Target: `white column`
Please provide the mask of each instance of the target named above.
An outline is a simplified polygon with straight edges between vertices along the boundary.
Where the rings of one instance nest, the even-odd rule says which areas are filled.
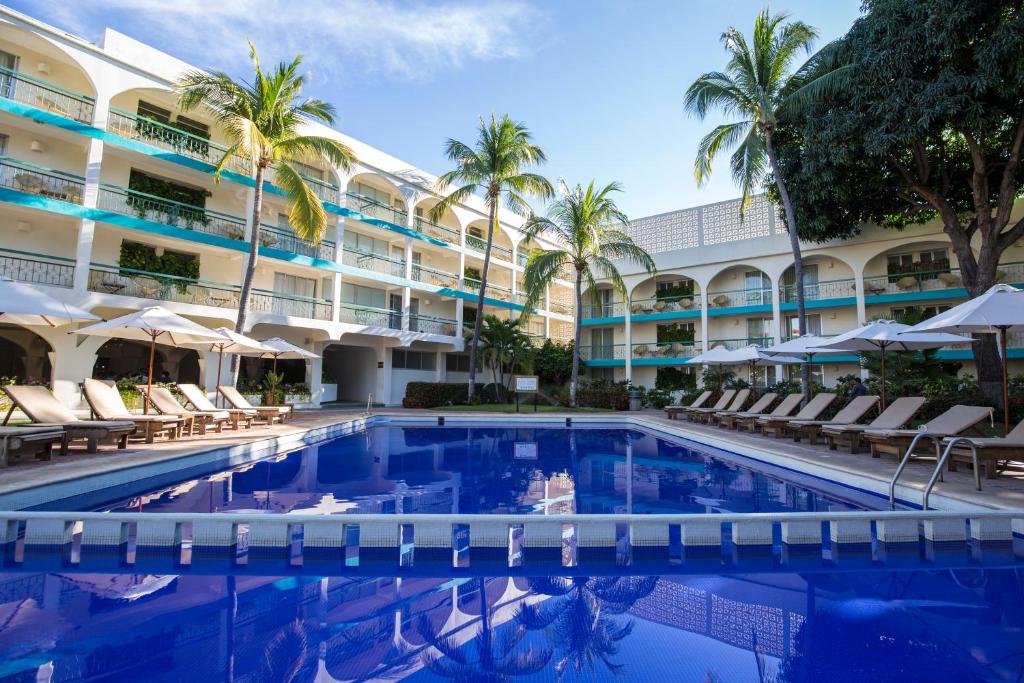
[[[445,379],[445,375],[446,353],[440,349],[436,353],[435,382],[443,382]]]
[[[308,359],[306,365],[306,383],[310,387],[311,397],[311,402],[315,407],[319,408],[321,404],[322,392],[322,362],[323,344],[315,343],[312,349],[318,354],[317,358]]]
[[[866,323],[866,314],[865,285],[863,267],[855,269],[854,273],[855,283],[855,294],[857,318],[857,324],[861,325]],[[870,374],[867,368],[860,367],[859,371],[861,379],[866,382],[869,378]]]
[[[391,405],[391,355],[389,347],[382,346],[378,351],[378,363],[383,363],[383,367],[378,369],[378,373],[377,386],[374,397],[376,403],[387,405]]]
[[[92,250],[95,232],[95,221],[84,219],[79,221],[79,229],[73,285],[73,290],[77,293],[84,294],[87,290]],[[90,138],[87,144],[86,155],[85,183],[83,193],[83,206],[87,208],[97,208],[104,146],[100,140]],[[105,130],[109,111],[109,101],[113,93],[99,92],[95,100],[93,126]]]
[[[624,314],[625,324],[624,322],[625,338],[624,354],[625,364],[625,379],[632,382],[632,341],[631,312],[628,302],[624,304]]]
[[[411,288],[408,286],[403,287],[402,302],[402,330],[410,330],[411,296]],[[404,251],[405,263],[405,278],[412,281],[413,257],[413,242],[412,238],[406,238]]]
[[[340,322],[340,317],[341,292],[342,278],[341,273],[334,273],[332,287],[332,322]],[[339,265],[343,263],[344,251],[344,233],[345,231],[344,218],[340,218],[337,225],[334,240],[336,245],[334,262]]]

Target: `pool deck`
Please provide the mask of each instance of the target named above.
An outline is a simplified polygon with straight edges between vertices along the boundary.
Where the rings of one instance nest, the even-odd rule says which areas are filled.
[[[270,427],[261,426],[248,430],[215,432],[174,441],[160,440],[150,446],[133,440],[126,450],[119,451],[107,446],[95,455],[76,447],[64,458],[55,454],[50,462],[21,457],[0,472],[0,495],[146,464],[159,463],[227,447],[251,444],[257,446],[279,439],[299,436],[307,431],[367,417],[364,412],[352,410],[299,411],[291,421]],[[501,420],[552,421],[570,417],[579,422],[615,421],[624,417],[635,418],[638,423],[806,474],[821,476],[884,495],[898,462],[890,455],[875,460],[866,453],[852,454],[784,439],[769,438],[665,418],[663,412],[643,411],[631,413],[556,413],[501,415]],[[1024,509],[1024,469],[1010,470],[994,480],[983,480],[983,491],[975,491],[971,469],[962,465],[958,472],[946,474],[945,481],[938,484],[932,494],[932,506],[940,510],[974,506],[999,509]],[[934,465],[931,461],[911,462],[901,480],[900,497],[917,503]],[[423,410],[375,409],[372,415],[427,418],[444,417],[450,424],[468,418],[495,420],[495,413],[447,413]]]

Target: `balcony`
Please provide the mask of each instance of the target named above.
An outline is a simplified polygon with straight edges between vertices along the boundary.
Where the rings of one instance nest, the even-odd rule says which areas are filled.
[[[0,97],[24,104],[86,124],[92,124],[94,113],[94,98],[66,89],[44,80],[0,67]]]
[[[342,257],[342,263],[348,266],[382,274],[398,277],[405,277],[405,261],[380,254],[345,248]]]
[[[702,306],[702,301],[699,295],[693,294],[681,296],[661,298],[656,297],[647,299],[631,300],[630,309],[631,316],[636,317],[646,315],[675,313],[680,314],[699,314]]]
[[[346,199],[346,208],[360,213],[368,217],[388,222],[399,227],[406,228],[408,221],[408,213],[403,209],[397,208],[363,195],[349,191],[345,193]]]
[[[300,174],[314,193],[321,201],[337,205],[340,203],[341,192],[339,187],[326,181]]]
[[[754,288],[752,289],[744,289],[717,291],[712,291],[707,293],[708,306],[709,310],[718,310],[754,307],[772,307],[772,290],[768,288]]]
[[[416,217],[414,220],[415,229],[419,232],[454,245],[459,245],[460,234],[459,230],[451,227],[442,225],[421,217]]]
[[[949,290],[962,290],[964,286],[959,268],[946,268],[944,269],[909,272],[864,277],[865,297],[885,297],[885,301],[922,298],[942,298],[945,292],[950,296],[962,296],[964,292],[949,292]],[[1024,262],[999,264],[997,272],[997,282],[1024,283]]]
[[[332,305],[330,301],[310,297],[274,292],[266,290],[253,290],[250,301],[250,310],[255,313],[263,313],[283,316],[322,320],[332,320]]]
[[[421,282],[441,287],[454,288],[458,288],[458,279],[457,274],[432,268],[414,263],[412,267],[412,279]]]
[[[69,288],[73,285],[74,267],[74,259],[46,255],[4,248],[0,248],[0,276],[20,282]]]
[[[0,157],[0,186],[20,192],[81,205],[84,193],[84,178],[57,170],[45,168],[7,157]]]
[[[510,289],[494,285],[488,281],[485,296],[501,301],[508,302],[512,302],[513,297]],[[473,278],[464,278],[464,284],[463,291],[478,292],[481,285],[481,281]]]
[[[734,350],[754,344],[762,347],[766,347],[774,345],[774,338],[770,337],[749,337],[745,338],[717,339],[709,340],[708,345],[708,349],[713,349],[719,346],[723,346],[730,350]]]
[[[806,302],[854,298],[856,294],[856,283],[854,279],[837,280],[814,282],[805,281],[803,289]],[[796,303],[796,284],[787,284],[780,287],[781,304]]]
[[[278,249],[299,255],[331,261],[334,261],[336,248],[334,242],[327,240],[323,240],[317,245],[301,238],[289,229],[260,224],[260,246]]]
[[[340,322],[368,326],[388,328],[398,330],[402,330],[402,314],[392,310],[363,306],[343,301],[340,305]]]
[[[466,247],[482,254],[486,252],[487,243],[485,239],[467,233],[466,238]],[[492,244],[491,251],[492,257],[501,259],[507,262],[511,262],[512,258],[512,250],[509,248]]]
[[[409,317],[409,327],[410,331],[447,336],[455,336],[457,328],[457,320],[418,314],[411,314]]]
[[[619,301],[595,305],[591,304],[582,306],[581,315],[582,319],[597,319],[623,317],[625,310],[624,302]]]
[[[571,303],[562,302],[553,300],[549,300],[548,309],[550,312],[562,315],[570,316],[572,315],[573,307]]]
[[[581,359],[585,361],[601,361],[624,360],[625,345],[621,344],[605,344],[593,345],[581,344],[580,351]]]
[[[113,185],[103,184],[100,188],[97,203],[99,209],[163,224],[236,240],[244,239],[245,222],[242,218],[179,202]]]
[[[671,360],[675,359],[684,360],[692,358],[701,353],[701,344],[691,340],[689,341],[663,342],[649,343],[633,343],[632,348],[632,360],[648,360],[655,361],[660,359]]]
[[[127,111],[111,107],[108,117],[107,130],[122,137],[139,141],[170,152],[216,166],[227,152],[227,147],[200,136],[188,132],[171,125],[146,117],[142,117]],[[234,155],[224,168],[248,176],[252,173],[245,159]]]

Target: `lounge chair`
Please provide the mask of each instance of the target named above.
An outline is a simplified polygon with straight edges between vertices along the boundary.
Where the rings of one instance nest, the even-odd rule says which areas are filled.
[[[96,453],[100,440],[113,439],[120,450],[126,448],[128,436],[136,431],[136,425],[133,421],[121,420],[106,421],[88,420],[81,420],[44,386],[26,386],[10,385],[2,388],[13,403],[4,420],[5,426],[16,406],[37,426],[61,427],[64,431],[67,438],[61,444],[61,455],[66,454],[69,441],[75,439],[85,439],[87,443],[86,449],[88,453]]]
[[[243,409],[256,410],[261,419],[266,420],[270,425],[275,421],[282,422],[290,416],[292,412],[291,406],[253,406],[238,392],[236,388],[228,385],[219,385],[218,391],[234,408]]]
[[[869,444],[872,458],[878,458],[884,453],[895,454],[900,460],[916,436],[923,433],[934,443],[936,458],[940,455],[940,438],[956,436],[987,419],[991,419],[994,409],[990,407],[956,405],[923,425],[918,430],[906,429],[891,429],[885,430],[871,429],[865,430],[863,437]]]
[[[191,436],[196,428],[201,435],[206,433],[208,424],[218,432],[222,432],[224,424],[228,422],[230,417],[227,411],[189,411],[179,403],[170,390],[165,387],[155,387],[150,387],[150,404],[161,414],[181,417],[186,420],[186,432]],[[138,387],[144,398],[146,395],[146,385],[142,385]]]
[[[185,422],[185,418],[163,415],[139,415],[131,413],[124,403],[117,388],[103,381],[94,379],[86,379],[83,383],[84,396],[94,415],[105,420],[132,420],[147,444],[152,444],[157,436],[162,434],[173,440],[181,435]]]
[[[768,415],[767,417],[788,417],[796,410],[803,397],[802,393],[793,393],[787,395]],[[729,418],[730,427],[739,431],[744,429],[748,429],[753,432],[756,429],[758,420],[766,416],[759,414],[752,414],[740,413]]]
[[[178,384],[177,387],[185,398],[188,404],[197,410],[204,412],[226,412],[231,420],[233,430],[238,430],[240,424],[244,424],[247,429],[252,427],[253,421],[258,418],[258,413],[255,409],[217,408],[209,399],[204,391],[194,384]]]
[[[814,396],[793,418],[785,417],[766,416],[757,419],[757,425],[763,435],[775,434],[776,438],[781,438],[788,433],[788,424],[790,419],[801,420],[814,420],[836,400],[838,394],[830,393],[820,393]]]
[[[688,406],[678,404],[666,406],[665,411],[668,419],[673,420],[676,416],[689,410],[702,407],[712,395],[712,391],[704,391]]]
[[[751,389],[743,389],[738,391],[725,411],[719,411],[705,412],[695,415],[695,421],[706,423],[713,423],[719,414],[723,412],[738,411],[743,410],[744,406],[751,394]]]
[[[926,403],[926,399],[922,397],[901,397],[892,403],[869,424],[826,425],[821,428],[821,433],[826,439],[830,450],[836,450],[841,443],[847,445],[850,453],[857,453],[862,442],[864,432],[870,429],[899,429],[908,423],[913,417]]]
[[[722,410],[726,410],[733,398],[738,391],[730,389],[724,391],[717,402],[710,408],[706,408],[702,407],[689,410],[686,413],[688,420],[693,421],[696,415],[706,412],[716,412]]]
[[[720,411],[712,416],[711,421],[717,422],[718,426],[725,428],[731,428],[732,424],[732,418],[736,415],[740,414],[751,415],[759,415],[764,414],[779,396],[775,393],[764,393],[747,411],[732,410]]]
[[[50,427],[28,426],[0,426],[0,467],[6,467],[11,456],[22,451],[33,450],[39,455],[39,459],[47,460],[51,458],[53,443],[59,443],[63,445],[68,437],[62,428],[57,426]]]
[[[813,445],[817,444],[818,437],[822,428],[855,424],[864,417],[867,412],[878,405],[879,397],[875,396],[859,396],[854,398],[830,420],[806,420],[796,419],[788,421],[786,425],[786,430],[792,433],[794,442],[798,442],[806,436],[809,444]]]
[[[984,465],[986,479],[993,479],[997,477],[999,462],[1011,460],[1024,460],[1024,419],[1004,437],[967,437],[961,436],[943,439],[943,444],[950,452],[948,460],[949,471],[956,471],[958,460],[972,462],[976,467]],[[978,489],[980,490],[980,476],[976,469],[975,474]]]

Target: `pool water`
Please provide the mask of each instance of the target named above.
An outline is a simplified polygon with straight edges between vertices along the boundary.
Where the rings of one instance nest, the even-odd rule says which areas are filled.
[[[250,464],[189,479],[164,482],[119,499],[53,505],[54,508],[179,512],[253,511],[338,514],[351,513],[662,513],[777,512],[878,508],[886,501],[781,469],[771,472],[749,461],[694,443],[672,441],[636,430],[617,428],[464,428],[382,426]]]

